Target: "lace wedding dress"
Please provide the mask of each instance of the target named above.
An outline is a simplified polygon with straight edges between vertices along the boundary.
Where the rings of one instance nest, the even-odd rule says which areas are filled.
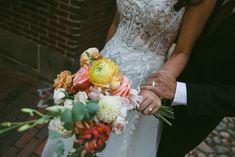
[[[120,22],[117,30],[114,36],[106,45],[102,51],[102,54],[107,57],[118,63],[123,74],[129,78],[132,82],[132,87],[136,88],[144,82],[148,76],[159,69],[165,61],[169,49],[175,39],[179,29],[184,10],[178,12],[174,11],[173,6],[176,2],[176,0],[117,0],[117,7],[120,14]],[[132,110],[127,116],[128,124],[125,133],[120,135],[112,134],[104,151],[98,154],[99,157],[155,157],[157,152],[158,142],[160,138],[160,125],[158,120],[153,116],[147,116]],[[42,157],[50,157],[54,156],[52,146],[59,140],[49,140],[43,152]],[[72,146],[72,139],[64,139],[63,141],[67,147],[65,154]]]

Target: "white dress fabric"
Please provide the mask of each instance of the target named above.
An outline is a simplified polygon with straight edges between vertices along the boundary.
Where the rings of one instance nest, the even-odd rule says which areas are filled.
[[[118,64],[123,74],[131,80],[133,88],[138,88],[146,79],[149,75],[156,71],[162,66],[166,59],[167,53],[175,39],[179,29],[184,11],[184,9],[178,12],[174,11],[173,6],[177,0],[117,0],[117,6],[120,16],[120,21],[116,32],[110,41],[106,45],[102,51],[104,56],[109,58]],[[160,137],[160,122],[153,116],[147,116],[135,111],[133,111],[128,113],[127,119],[128,123],[126,130],[123,134],[119,135],[112,133],[105,149],[101,153],[97,154],[100,157],[156,157],[157,148]],[[42,157],[48,157],[57,156],[53,152],[52,146],[56,142],[52,140],[48,140],[42,155]],[[72,140],[65,139],[67,140],[63,140],[66,146],[72,145]],[[64,155],[66,155],[68,150],[66,150]]]

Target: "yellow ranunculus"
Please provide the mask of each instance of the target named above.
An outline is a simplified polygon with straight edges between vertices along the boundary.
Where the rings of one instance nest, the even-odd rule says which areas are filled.
[[[89,73],[89,79],[94,85],[102,87],[109,87],[112,80],[115,75],[119,73],[119,69],[118,65],[113,62],[110,60],[106,58],[105,58],[98,60],[93,62],[93,63],[90,68]]]

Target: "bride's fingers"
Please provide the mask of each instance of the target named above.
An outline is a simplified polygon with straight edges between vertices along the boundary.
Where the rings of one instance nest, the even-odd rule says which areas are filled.
[[[148,107],[151,102],[151,100],[147,98],[140,104],[139,109],[139,111],[142,112]]]
[[[153,110],[152,110],[151,114],[154,114],[160,109],[161,105],[162,104],[157,104]]]
[[[150,103],[146,109],[145,107],[145,111],[144,109],[143,114],[148,115],[152,114],[153,110],[157,110],[155,109],[156,107],[156,105],[154,101]]]

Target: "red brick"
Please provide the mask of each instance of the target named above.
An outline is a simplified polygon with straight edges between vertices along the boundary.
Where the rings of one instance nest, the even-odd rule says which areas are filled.
[[[33,138],[25,145],[24,149],[15,157],[27,157],[39,146],[40,142],[41,141],[34,138]]]
[[[31,139],[32,139],[35,134],[36,134],[38,130],[34,128],[33,128],[29,130],[23,134],[20,138],[15,144],[15,146],[18,148],[22,148],[20,149],[24,148],[25,144],[27,144],[30,140]]]
[[[46,36],[40,35],[40,40],[42,40],[48,43],[48,44],[52,44],[55,45],[56,43],[56,41]]]
[[[49,10],[50,12],[58,16],[65,17],[69,16],[68,15],[68,13],[66,11],[60,10],[57,8],[53,6],[54,7],[50,7]]]
[[[41,156],[41,154],[45,145],[47,141],[47,139],[41,142],[41,143],[34,152],[36,155]]]
[[[49,33],[49,38],[52,38],[63,43],[65,43],[66,40],[64,40],[66,39],[62,37],[53,33]]]
[[[19,151],[18,149],[13,146],[7,150],[2,156],[3,157],[15,157]]]
[[[40,9],[47,10],[48,9],[48,5],[42,2],[40,1],[42,0],[34,0],[30,2],[32,3],[32,5],[36,6]]]
[[[66,25],[65,25],[53,20],[49,20],[49,24],[55,28],[62,30],[66,30],[67,26],[66,28]]]
[[[44,10],[40,10],[39,13],[41,15],[49,19],[57,20],[57,15],[55,14],[53,14],[49,12]]]
[[[27,39],[43,46],[54,50],[64,54],[70,57],[74,57],[78,53],[77,50],[83,50],[90,46],[96,46],[102,47],[108,27],[112,20],[115,9],[115,2],[107,0],[94,0],[90,1],[82,0],[29,0],[25,1],[21,0],[8,1],[0,0],[0,26],[5,29],[15,33]],[[87,38],[83,39],[82,36],[87,36]],[[54,35],[47,35],[51,33]]]
[[[75,7],[67,5],[68,4],[60,3],[59,6],[59,8],[69,12],[76,13],[79,11],[80,11],[81,8],[79,6]]]

